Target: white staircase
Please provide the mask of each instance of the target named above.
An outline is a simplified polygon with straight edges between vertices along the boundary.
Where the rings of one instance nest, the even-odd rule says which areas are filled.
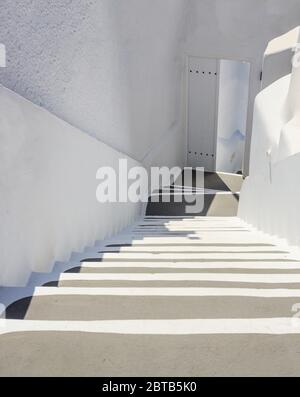
[[[300,323],[295,316],[300,298],[300,259],[272,243],[271,239],[250,229],[239,218],[197,217],[161,217],[147,216],[126,233],[114,239],[98,252],[92,252],[77,263],[69,264],[70,269],[44,285],[37,286],[30,297],[25,297],[9,306],[6,320],[1,320],[0,333],[0,373],[19,375],[185,375],[245,375],[300,374],[300,356],[295,348],[300,341]]]

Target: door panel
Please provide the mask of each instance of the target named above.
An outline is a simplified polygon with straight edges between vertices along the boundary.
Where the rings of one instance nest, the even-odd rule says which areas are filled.
[[[195,167],[204,167],[208,171],[215,171],[216,144],[216,118],[217,114],[216,110],[217,100],[218,78],[218,61],[215,59],[206,59],[195,57],[189,57],[189,70],[188,119],[188,166]]]
[[[220,60],[219,75],[218,104],[218,114],[216,160],[216,171],[232,173],[236,173],[243,170],[243,164],[245,147],[247,123],[249,89],[250,71],[250,65],[248,62],[229,60]]]

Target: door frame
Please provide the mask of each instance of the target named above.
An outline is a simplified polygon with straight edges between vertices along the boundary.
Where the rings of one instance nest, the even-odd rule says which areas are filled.
[[[217,152],[217,137],[218,115],[219,100],[220,84],[220,65],[222,60],[226,60],[240,62],[247,62],[249,65],[249,78],[248,101],[248,105],[246,121],[246,137],[243,158],[242,171],[244,175],[244,164],[245,156],[247,148],[247,137],[250,133],[248,123],[250,119],[250,113],[249,115],[250,107],[251,90],[252,64],[252,59],[243,58],[243,59],[238,58],[222,57],[202,56],[191,54],[185,54],[185,147],[185,164],[187,167],[188,161],[188,156],[189,138],[188,134],[189,128],[189,121],[188,117],[189,111],[189,58],[193,57],[201,59],[212,59],[217,61],[217,71],[218,75],[216,93],[215,116],[214,150],[215,152],[214,165],[214,171],[211,172],[216,172]]]

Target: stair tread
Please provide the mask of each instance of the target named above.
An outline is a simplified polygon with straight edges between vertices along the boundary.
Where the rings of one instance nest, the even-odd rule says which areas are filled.
[[[6,320],[7,326],[7,330],[0,329],[0,333],[13,332],[48,331],[71,332],[88,332],[107,333],[130,334],[138,335],[142,334],[157,335],[187,335],[214,334],[249,334],[253,333],[258,334],[300,334],[300,323],[299,319],[292,323],[290,317],[277,317],[269,318],[263,317],[261,318],[232,318],[227,320],[223,318],[193,319],[173,319],[155,320],[151,319],[125,320],[73,321],[11,320]]]
[[[77,321],[144,319],[196,319],[213,318],[217,319],[246,318],[266,318],[291,316],[291,309],[295,302],[295,298],[288,297],[284,298],[234,297],[218,296],[206,297],[138,296],[61,296],[54,295],[50,296],[39,296],[22,299],[16,302],[7,309],[7,319],[13,319],[38,320]]]
[[[300,359],[299,354],[292,354],[299,343],[299,335],[220,334],[192,335],[126,335],[103,333],[85,333],[83,338],[83,332],[65,332],[45,331],[43,332],[21,332],[2,335],[0,339],[0,350],[1,354],[0,367],[0,373],[4,376],[69,376],[149,376],[176,376],[180,377],[207,376],[300,376]]]
[[[113,295],[122,296],[237,296],[260,297],[291,297],[300,298],[300,289],[289,289],[285,284],[283,288],[262,289],[258,284],[258,288],[195,288],[192,287],[188,288],[183,287],[157,288],[145,287],[147,288],[131,287],[125,288],[121,287],[115,288],[105,288],[55,287],[39,287],[35,288],[34,296],[67,295],[81,296],[88,295],[96,296],[98,295],[115,296]]]

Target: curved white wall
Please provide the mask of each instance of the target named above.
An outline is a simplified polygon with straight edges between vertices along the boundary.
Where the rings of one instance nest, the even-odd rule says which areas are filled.
[[[278,80],[261,92],[256,99],[250,160],[250,175],[246,180],[243,186],[239,210],[239,216],[260,230],[286,241],[289,245],[300,248],[300,214],[299,210],[300,194],[299,176],[300,162],[300,68],[293,68],[292,74]]]
[[[101,204],[96,201],[96,188],[99,183],[96,179],[97,169],[101,166],[110,166],[117,170],[119,158],[127,157],[71,126],[7,89],[0,87],[0,156],[1,160],[0,179],[0,250],[1,254],[0,269],[0,286],[25,285],[32,271],[45,272],[50,271],[55,261],[67,260],[72,251],[80,251],[86,246],[92,245],[95,241],[110,236],[134,221],[141,213],[141,205],[129,203],[112,204],[108,203]],[[128,157],[129,166],[140,165]]]

